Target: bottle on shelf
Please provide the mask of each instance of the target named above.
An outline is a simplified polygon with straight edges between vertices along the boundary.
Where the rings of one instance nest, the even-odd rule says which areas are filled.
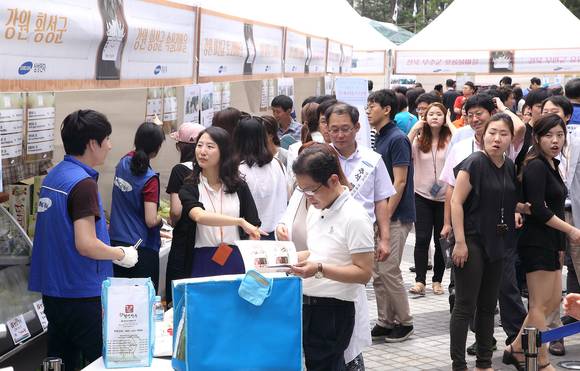
[[[164,318],[164,309],[163,305],[161,301],[161,297],[159,296],[155,296],[155,298],[153,308],[153,317],[155,322],[162,322]]]

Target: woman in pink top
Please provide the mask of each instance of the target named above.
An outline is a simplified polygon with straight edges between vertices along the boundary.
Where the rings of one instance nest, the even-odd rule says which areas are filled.
[[[447,109],[439,102],[430,104],[423,116],[411,129],[408,136],[412,144],[412,148],[414,167],[414,177],[416,212],[416,221],[415,225],[416,241],[414,256],[416,271],[415,285],[408,292],[418,295],[425,295],[426,277],[429,247],[432,235],[435,243],[434,272],[432,280],[433,294],[440,295],[444,293],[441,283],[445,267],[445,263],[442,250],[439,242],[440,234],[443,224],[445,192],[446,188],[444,183],[438,180],[444,165],[446,151],[455,128],[449,121]]]

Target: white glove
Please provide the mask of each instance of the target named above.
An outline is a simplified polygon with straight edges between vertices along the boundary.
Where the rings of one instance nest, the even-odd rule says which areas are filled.
[[[117,246],[116,248],[123,250],[124,254],[123,258],[119,260],[113,260],[113,263],[125,268],[130,268],[136,265],[138,261],[138,254],[136,249],[132,246]]]

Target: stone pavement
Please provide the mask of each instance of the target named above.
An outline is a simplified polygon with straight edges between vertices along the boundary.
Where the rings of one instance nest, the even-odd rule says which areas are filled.
[[[389,344],[382,341],[375,340],[370,348],[364,354],[365,367],[367,371],[385,371],[389,370],[408,371],[422,370],[441,371],[451,370],[451,360],[449,354],[449,308],[447,290],[449,279],[449,270],[445,271],[443,286],[447,292],[443,295],[433,295],[431,288],[431,280],[432,270],[427,273],[427,286],[426,295],[422,297],[409,294],[411,310],[414,317],[414,333],[406,342]],[[559,370],[567,370],[557,365],[561,361],[580,360],[580,335],[576,335],[566,338],[565,342],[567,353],[562,357],[551,357],[552,364]],[[414,282],[415,275],[407,269],[413,265],[414,234],[410,233],[403,258],[402,268],[405,285],[408,290]],[[516,370],[513,366],[506,366],[501,361],[506,336],[499,324],[499,315],[497,315],[494,335],[498,343],[498,350],[494,352],[493,361],[494,370]],[[371,328],[376,320],[376,303],[372,284],[368,284],[367,289],[371,322]],[[475,357],[467,355],[468,367],[475,368]],[[474,342],[474,334],[469,332],[467,346]]]

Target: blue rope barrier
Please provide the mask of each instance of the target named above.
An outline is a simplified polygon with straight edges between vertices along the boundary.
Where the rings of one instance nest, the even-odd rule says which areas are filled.
[[[541,332],[540,336],[542,344],[561,339],[575,334],[580,332],[580,320],[579,322],[575,322],[558,328],[547,331]]]

